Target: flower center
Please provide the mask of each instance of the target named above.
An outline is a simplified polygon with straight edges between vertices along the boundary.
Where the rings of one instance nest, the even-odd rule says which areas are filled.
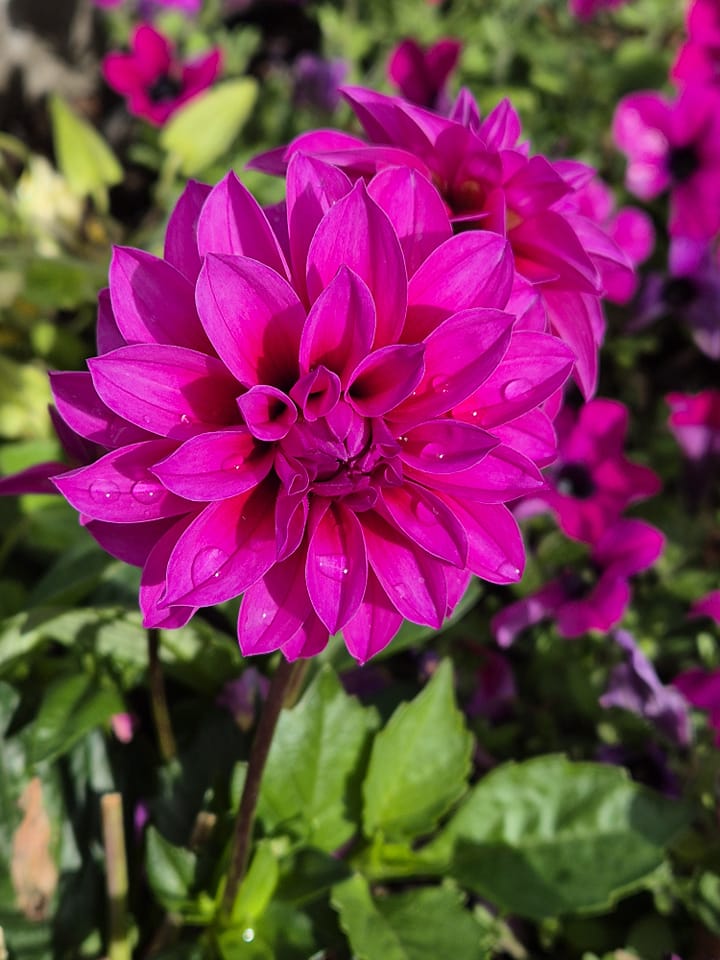
[[[587,597],[592,591],[597,583],[598,573],[588,564],[575,569],[565,568],[561,574],[560,581],[567,600],[581,600]]]
[[[674,277],[669,277],[663,284],[661,291],[661,297],[663,302],[667,307],[675,309],[685,307],[694,301],[698,296],[699,292],[697,283],[690,276],[678,276]]]
[[[700,167],[700,158],[694,145],[686,144],[688,145],[672,147],[669,152],[667,161],[669,174],[676,183],[683,183],[690,179]]]
[[[154,103],[160,103],[175,100],[180,94],[182,89],[182,85],[180,81],[168,74],[163,74],[148,88],[147,93],[150,100]]]
[[[555,483],[559,493],[582,500],[590,498],[595,493],[596,485],[590,472],[583,463],[571,462],[564,465],[557,474]]]

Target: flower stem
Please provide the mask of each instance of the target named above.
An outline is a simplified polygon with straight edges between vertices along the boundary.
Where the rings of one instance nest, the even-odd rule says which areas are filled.
[[[263,773],[279,717],[288,693],[293,689],[296,675],[304,670],[304,663],[301,659],[291,664],[282,657],[273,677],[260,716],[250,752],[246,775],[232,837],[230,860],[222,904],[221,913],[226,917],[230,915],[241,883],[245,875],[248,863],[255,815]]]
[[[121,793],[109,793],[102,796],[101,801],[102,830],[106,864],[106,885],[108,900],[109,925],[108,934],[108,960],[131,960],[131,949],[127,937],[127,904],[128,880]]]
[[[174,759],[177,753],[177,749],[170,718],[165,691],[164,679],[159,654],[159,631],[151,628],[148,632],[148,662],[149,680],[152,712],[157,735],[160,752],[164,762],[168,763]]]

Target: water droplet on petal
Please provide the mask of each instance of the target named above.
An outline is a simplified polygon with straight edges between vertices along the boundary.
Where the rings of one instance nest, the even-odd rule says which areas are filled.
[[[106,479],[99,479],[91,483],[89,487],[89,492],[92,499],[99,503],[107,503],[115,501],[120,497],[120,489],[114,481]]]
[[[504,399],[509,400],[517,399],[530,391],[533,385],[531,381],[521,378],[520,379],[512,380],[505,384],[501,391]]]
[[[320,555],[317,559],[317,565],[320,572],[329,579],[339,582],[349,573],[349,569],[347,565],[347,557],[342,554],[333,554],[329,555]]]
[[[189,416],[187,414],[183,413],[180,417],[180,422],[183,424],[190,424],[191,421]]]
[[[255,931],[251,928],[246,928],[242,933],[242,938],[244,942],[249,943],[253,942],[255,938]]]
[[[498,575],[511,581],[515,581],[519,580],[521,573],[520,569],[513,564],[507,561],[505,561],[498,566],[497,571]]]
[[[191,578],[194,584],[198,586],[214,578],[218,578],[220,575],[221,568],[228,558],[228,555],[221,549],[217,547],[208,547],[201,550],[196,556],[192,563],[191,570]]]
[[[473,418],[476,418],[478,415],[478,410],[473,410],[471,415],[472,415]]]
[[[431,378],[430,385],[433,391],[443,394],[447,394],[449,391],[449,382],[446,376],[442,375],[436,375]]]
[[[157,483],[150,482],[141,480],[136,482],[131,489],[131,493],[134,499],[141,504],[151,504],[155,502],[159,492]]]

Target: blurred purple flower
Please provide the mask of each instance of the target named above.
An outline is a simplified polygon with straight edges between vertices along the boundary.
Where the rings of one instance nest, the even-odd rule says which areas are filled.
[[[622,745],[603,745],[595,753],[597,761],[626,768],[634,780],[662,793],[669,797],[678,798],[681,794],[681,786],[679,780],[670,769],[667,754],[658,744],[650,742],[639,749]]]
[[[193,60],[185,62],[178,59],[169,40],[148,24],[140,24],[135,30],[131,39],[131,51],[127,53],[112,52],[104,58],[102,66],[103,74],[108,85],[127,98],[128,109],[132,114],[141,117],[158,126],[163,125],[181,105],[207,88],[215,81],[221,69],[222,59],[220,48],[216,48]]]
[[[659,679],[653,666],[642,652],[631,634],[623,630],[616,630],[613,636],[626,655],[626,661],[614,667],[610,674],[607,691],[600,697],[600,704],[606,708],[615,707],[629,711],[642,717],[657,728],[664,736],[681,746],[687,746],[690,741],[690,730],[687,701],[677,689],[663,684]]]
[[[671,393],[664,397],[671,411],[667,424],[685,455],[690,461],[701,461],[720,456],[720,390],[709,389],[696,394]]]
[[[627,188],[642,200],[648,200],[670,190],[670,235],[709,240],[720,228],[720,91],[705,87],[682,90],[673,102],[654,92],[646,91],[628,95],[618,103],[613,122],[613,132],[616,144],[628,157],[626,180]]]
[[[610,10],[618,8],[629,0],[568,0],[568,9],[571,14],[582,20],[588,20],[592,18],[600,11],[604,9]]]
[[[501,652],[488,649],[481,652],[481,665],[475,673],[475,689],[465,708],[467,713],[471,717],[483,716],[492,721],[497,720],[507,713],[508,708],[517,699],[517,691],[513,671],[508,658]]]
[[[311,53],[303,53],[295,59],[292,69],[294,80],[293,97],[295,104],[314,107],[328,113],[334,112],[339,102],[340,96],[339,88],[348,71],[348,63],[343,60],[328,60]]]
[[[629,505],[656,494],[661,486],[659,477],[649,468],[631,462],[624,455],[623,451],[628,425],[628,408],[618,401],[596,398],[582,406],[577,413],[565,406],[555,421],[558,438],[559,459],[545,472],[551,487],[539,496],[555,513],[561,528],[568,536],[590,543],[596,542],[606,529],[615,522]]]
[[[226,683],[218,694],[215,701],[218,706],[223,707],[231,713],[239,727],[245,731],[251,729],[254,724],[257,706],[265,699],[269,686],[269,680],[254,667],[247,667],[239,677]]]
[[[445,115],[451,110],[451,101],[445,89],[450,75],[456,67],[462,48],[461,42],[453,39],[443,39],[425,48],[413,39],[409,38],[404,40],[394,48],[390,55],[387,69],[388,77],[407,101]]]
[[[590,630],[608,631],[620,621],[630,601],[629,577],[646,569],[654,563],[663,549],[664,539],[659,530],[640,520],[620,519],[592,546],[585,565],[567,569],[535,593],[505,607],[491,620],[491,630],[500,646],[509,647],[523,630],[546,619],[554,619],[559,634],[564,637],[577,637]]]
[[[715,731],[715,744],[720,747],[720,670],[706,671],[699,668],[695,668],[682,673],[675,677],[673,683],[692,706],[707,713],[710,726]]]
[[[695,617],[709,617],[720,627],[720,590],[714,590],[699,599],[691,606],[690,616]]]

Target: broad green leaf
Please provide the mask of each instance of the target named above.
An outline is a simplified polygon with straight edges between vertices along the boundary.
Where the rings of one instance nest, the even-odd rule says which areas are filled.
[[[244,928],[251,925],[264,913],[273,897],[279,878],[278,860],[271,841],[264,840],[257,844],[250,866],[239,890],[232,909],[231,917],[233,926]]]
[[[479,782],[432,847],[453,843],[449,870],[459,882],[508,912],[537,919],[568,913],[604,909],[621,896],[640,887],[663,860],[668,845],[689,820],[687,807],[632,782],[621,768],[604,764],[571,762],[563,756],[555,755],[502,765]]]
[[[297,905],[315,900],[335,885],[346,879],[351,871],[347,863],[312,847],[298,850],[293,856],[284,858],[280,863],[281,875],[277,893],[278,899]]]
[[[100,683],[98,677],[82,673],[60,676],[48,688],[32,727],[31,746],[31,758],[33,762],[54,758],[66,752],[91,729],[107,721],[112,714],[122,712],[124,708],[123,700],[116,688]]]
[[[75,114],[64,100],[58,96],[51,96],[50,101],[50,112],[53,128],[53,138],[58,167],[74,191],[82,196],[92,196],[100,210],[106,211],[108,205],[107,188],[121,181],[123,176],[122,168],[111,149],[92,125]]]
[[[431,831],[439,819],[464,793],[470,769],[472,737],[465,727],[463,717],[455,704],[451,663],[445,660],[439,667],[427,686],[412,702],[401,704],[394,713],[386,726],[375,738],[364,788],[364,831],[369,837],[378,831],[390,838],[412,837]]]
[[[215,693],[225,680],[237,675],[243,663],[237,642],[230,640],[227,636],[197,616],[188,625],[180,629],[160,631],[160,658],[167,672],[193,688],[206,693]]]
[[[299,703],[281,715],[263,779],[258,810],[267,830],[289,829],[320,850],[332,851],[350,838],[355,830],[351,798],[352,786],[362,764],[369,735],[377,725],[377,714],[345,693],[337,678],[329,667],[324,667]]]
[[[146,830],[146,846],[145,867],[149,883],[155,895],[164,908],[169,911],[181,912],[191,898],[191,889],[194,881],[197,859],[196,855],[186,848],[172,844],[164,838],[156,828],[151,825]]]
[[[332,903],[339,914],[341,923],[357,960],[437,960],[442,957],[457,960],[487,960],[491,954],[485,945],[485,931],[464,907],[460,893],[445,887],[425,887],[401,893],[372,898],[366,879],[357,874],[333,889]]]
[[[207,92],[194,98],[175,113],[160,133],[160,143],[165,150],[179,158],[183,174],[191,176],[199,173],[221,157],[230,147],[251,114],[257,95],[257,82],[250,77],[220,83]]]

